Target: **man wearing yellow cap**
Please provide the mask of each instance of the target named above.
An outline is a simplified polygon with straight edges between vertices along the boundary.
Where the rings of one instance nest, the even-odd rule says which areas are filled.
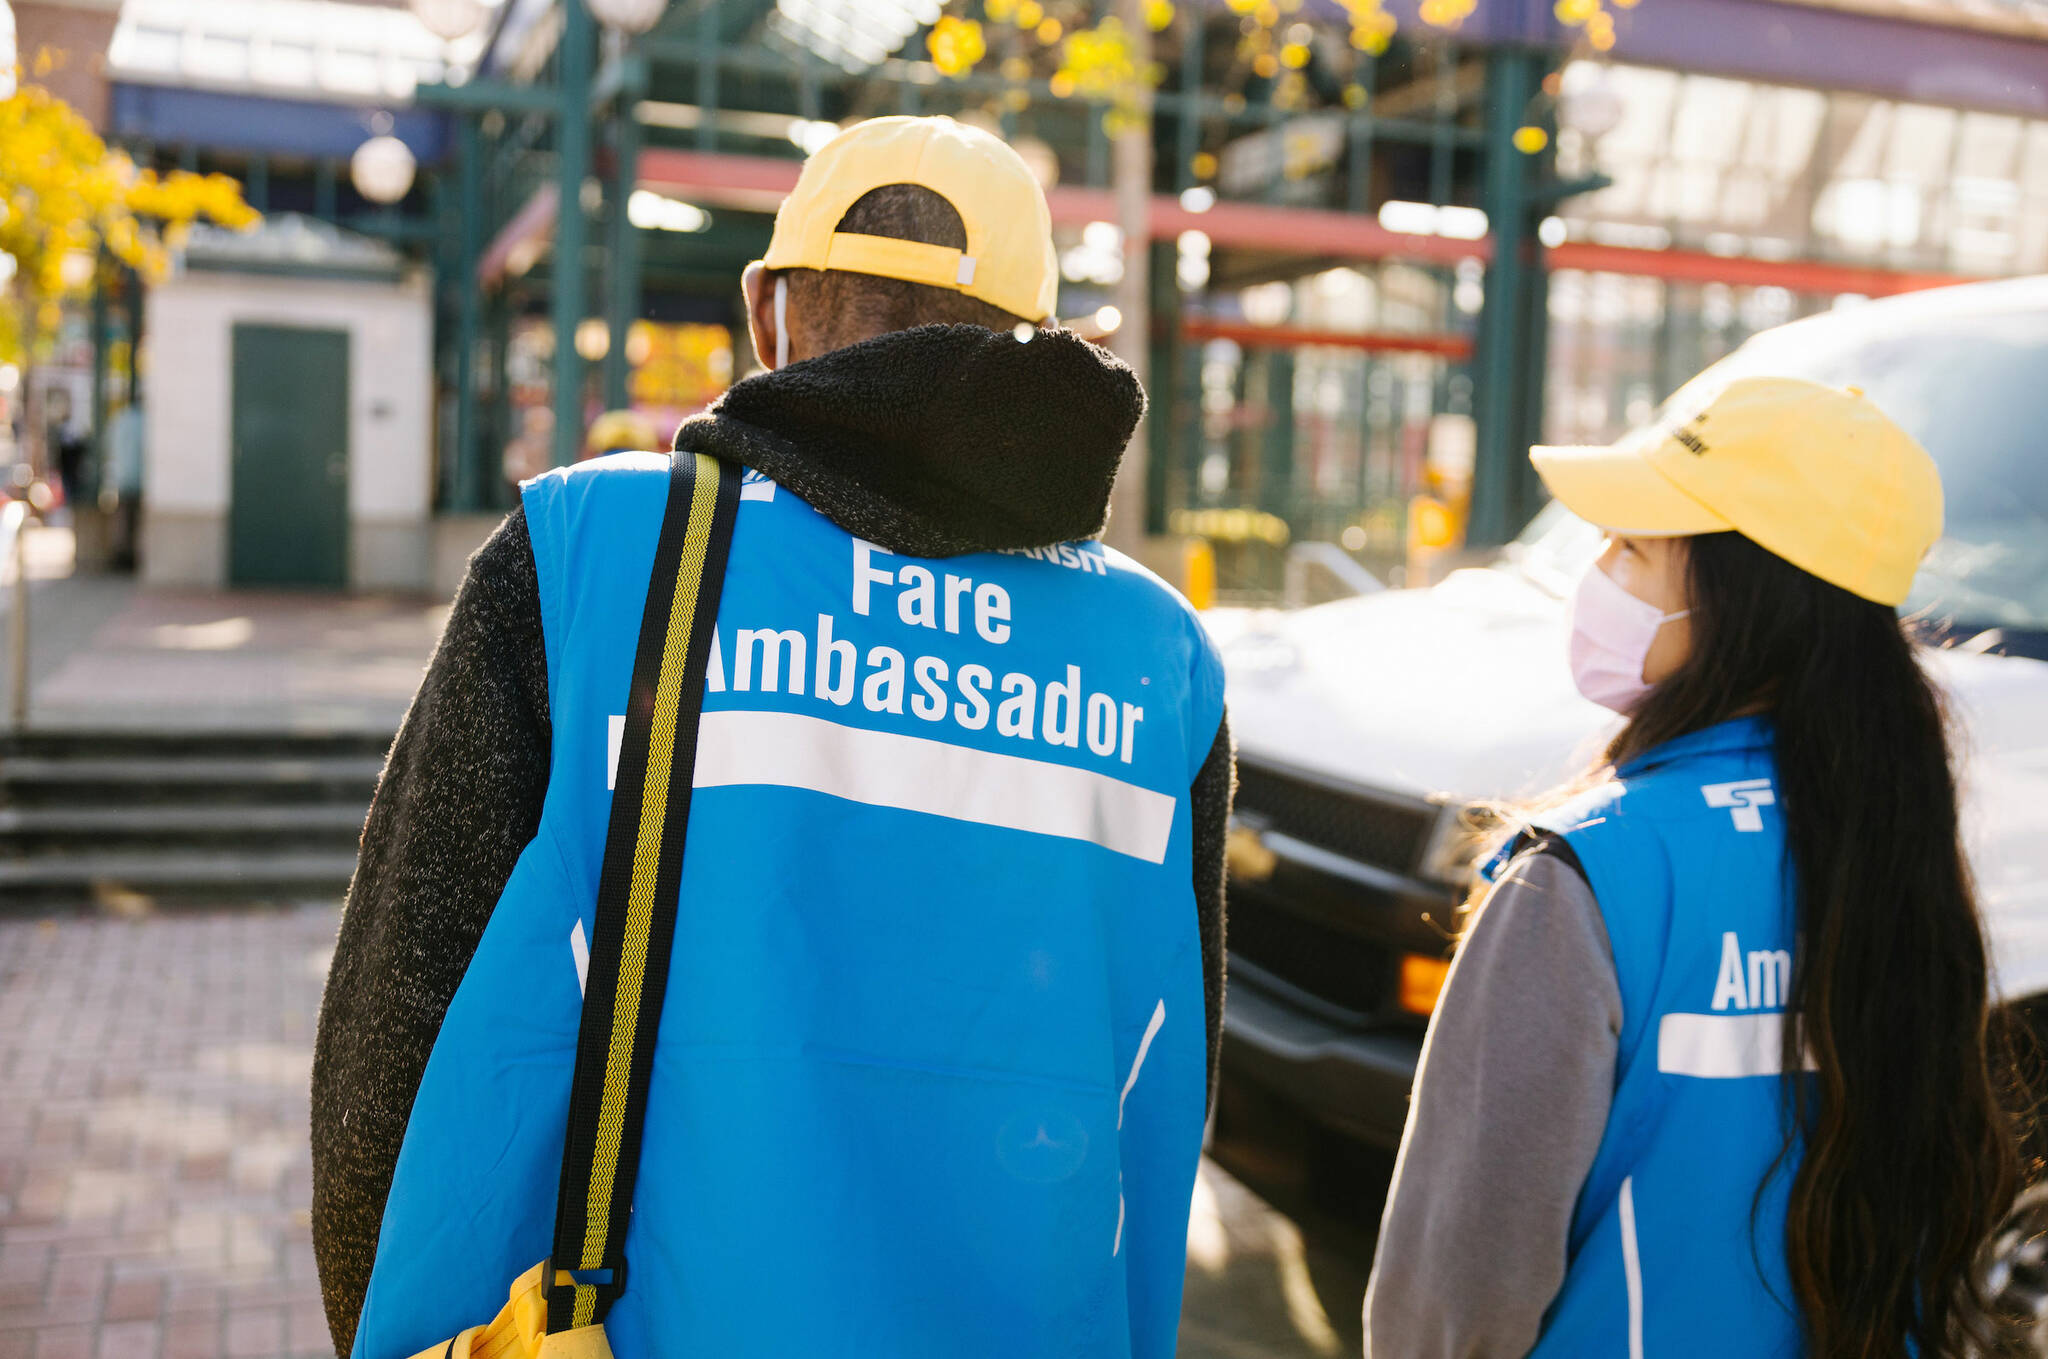
[[[1144,394],[1117,359],[1050,324],[1058,279],[1045,200],[1023,162],[997,139],[942,118],[884,118],[852,127],[810,159],[743,285],[755,352],[764,368],[677,432],[676,451],[744,468],[707,658],[678,907],[621,1267],[605,1270],[609,1353],[765,1356],[1170,1356],[1174,1350],[1188,1206],[1221,1026],[1223,836],[1233,778],[1218,659],[1185,601],[1095,538]],[[581,988],[599,984],[588,926],[619,762],[625,686],[669,460],[628,452],[539,476],[472,566],[373,804],[323,1006],[314,1073],[314,1239],[337,1348],[365,1359],[404,1359],[488,1319],[550,1246]]]

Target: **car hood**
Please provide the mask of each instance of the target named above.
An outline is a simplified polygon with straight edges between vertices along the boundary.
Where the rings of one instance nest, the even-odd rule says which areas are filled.
[[[1566,663],[1567,621],[1563,603],[1510,569],[1458,571],[1434,588],[1383,592],[1298,611],[1212,610],[1206,617],[1225,659],[1233,731],[1241,751],[1349,782],[1415,796],[1465,801],[1520,798],[1554,785],[1595,761],[1620,719],[1577,694]],[[2048,663],[1950,651],[1931,654],[1931,667],[1953,701],[1964,804],[1964,829],[1992,942],[2000,993],[2016,998],[2048,992]]]
[[[1514,797],[1540,791],[1594,758],[1619,719],[1576,693],[1566,663],[1566,624],[1562,603],[1506,570],[1466,570],[1429,589],[1384,591],[1298,611],[1212,611],[1207,615],[1227,667],[1232,729],[1242,750],[1318,772],[1420,797],[1447,794],[1463,799]]]

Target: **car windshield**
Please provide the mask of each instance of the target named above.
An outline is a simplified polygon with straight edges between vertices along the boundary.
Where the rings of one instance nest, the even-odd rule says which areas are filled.
[[[2048,309],[1974,311],[1958,314],[1917,307],[1894,320],[1875,307],[1866,315],[1859,309],[1761,334],[1694,380],[1702,384],[1759,374],[1802,377],[1836,386],[1855,385],[1923,444],[1940,466],[1945,502],[1945,534],[1923,566],[1904,612],[1927,612],[1960,638],[1991,632],[2048,635],[2048,410]],[[1547,583],[1577,574],[1596,549],[1597,537],[1554,504],[1530,524],[1513,554],[1519,565]]]

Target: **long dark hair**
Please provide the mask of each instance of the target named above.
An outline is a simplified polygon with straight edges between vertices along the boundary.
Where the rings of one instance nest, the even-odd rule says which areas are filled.
[[[1646,697],[1606,754],[1617,765],[1666,741],[1749,711],[1767,712],[1774,726],[1779,800],[1796,887],[1798,939],[1783,1052],[1788,1116],[1785,1160],[1799,1148],[1784,1239],[1790,1275],[1813,1359],[1931,1359],[2002,1340],[1978,1270],[1983,1245],[2014,1200],[2022,1169],[2002,1029],[1989,1006],[1986,946],[1963,850],[1943,703],[1895,612],[1821,580],[1732,532],[1690,539],[1687,570],[1692,637],[1689,659]],[[1799,1075],[1808,1052],[1819,1073],[1811,1083]]]

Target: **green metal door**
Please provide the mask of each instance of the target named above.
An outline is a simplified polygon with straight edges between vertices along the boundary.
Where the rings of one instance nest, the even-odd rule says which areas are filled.
[[[342,587],[347,581],[348,483],[348,334],[342,331],[237,324],[233,330],[229,581],[236,585]]]

